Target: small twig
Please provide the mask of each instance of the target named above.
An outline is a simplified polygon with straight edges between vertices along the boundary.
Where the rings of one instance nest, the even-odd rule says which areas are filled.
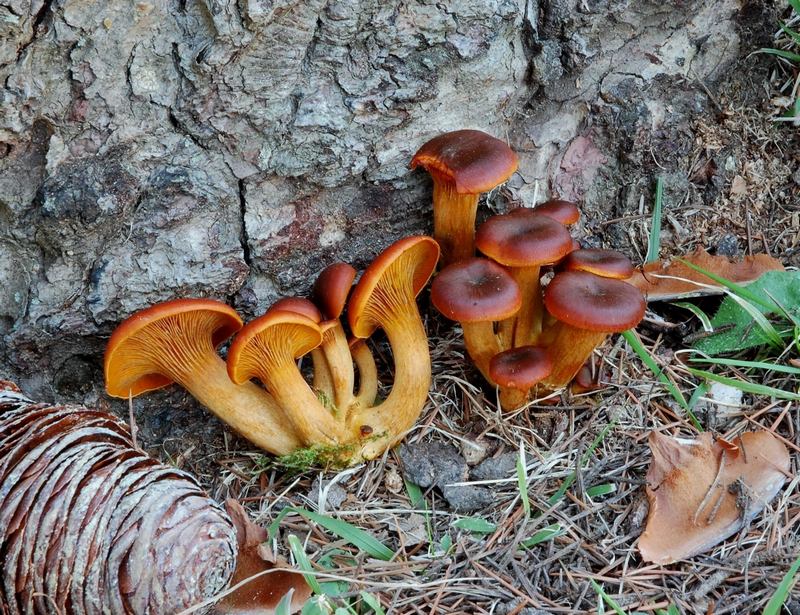
[[[724,468],[725,462],[725,452],[723,449],[718,470],[712,483],[709,487],[703,499],[697,509],[693,518],[693,523],[697,523],[699,516],[708,504],[712,495],[716,490],[719,485],[720,477]],[[716,505],[707,519],[705,524],[710,524],[712,521],[718,509]]]
[[[129,421],[132,441],[134,448],[139,448],[137,441],[138,428],[135,417],[133,408],[132,397],[132,392],[130,389],[129,392],[128,402],[129,408]]]

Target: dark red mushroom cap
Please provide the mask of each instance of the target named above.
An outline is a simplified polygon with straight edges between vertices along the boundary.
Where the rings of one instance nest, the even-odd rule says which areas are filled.
[[[499,353],[492,358],[489,369],[491,377],[495,383],[502,387],[514,388],[526,391],[550,375],[553,365],[552,359],[545,348],[533,346],[523,346]]]
[[[431,289],[431,300],[435,307],[447,318],[461,322],[499,321],[511,317],[520,309],[522,300],[520,290],[517,284],[508,272],[498,264],[483,258],[473,258],[452,264],[441,271],[432,284]]]
[[[556,262],[572,250],[572,239],[567,230],[562,224],[546,216],[536,215],[532,209],[518,209],[508,214],[493,216],[481,225],[476,234],[476,245],[480,251],[501,264],[512,267],[528,267]]]
[[[341,262],[330,265],[321,272],[314,285],[312,292],[312,297],[327,319],[338,319],[343,311],[357,273],[356,269],[346,263]]]
[[[559,267],[566,271],[585,271],[603,277],[618,279],[626,279],[631,277],[634,269],[631,261],[623,254],[614,250],[592,249],[579,249],[571,252],[559,263]]]
[[[279,300],[272,305],[266,312],[283,311],[299,314],[308,318],[316,323],[320,323],[323,319],[322,313],[314,303],[307,299],[300,297],[287,297]]]
[[[440,135],[425,143],[412,158],[410,165],[412,169],[422,165],[434,178],[454,184],[457,193],[466,194],[477,194],[486,192],[504,182],[518,169],[518,157],[504,142],[479,130],[460,130]]]
[[[560,200],[550,200],[533,208],[533,212],[537,214],[549,217],[565,225],[575,224],[580,219],[580,212],[576,204],[568,201]]]
[[[623,281],[600,277],[590,273],[577,271],[559,272],[544,291],[544,303],[549,313],[558,320],[576,328],[599,332],[621,332],[636,326],[644,316],[646,305],[643,295],[638,289]]]

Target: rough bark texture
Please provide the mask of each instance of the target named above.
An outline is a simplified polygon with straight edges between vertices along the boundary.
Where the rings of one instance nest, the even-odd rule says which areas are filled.
[[[587,244],[626,242],[625,228],[591,226],[597,211],[606,219],[637,212],[639,199],[658,167],[689,191],[683,168],[692,146],[694,118],[717,111],[714,100],[743,56],[775,27],[771,4],[720,0],[627,1],[623,0],[466,0],[455,2],[392,0],[107,0],[0,0],[0,336],[0,372],[14,377],[34,395],[89,400],[98,394],[103,343],[115,324],[137,309],[177,296],[214,296],[232,301],[246,316],[261,313],[278,295],[307,290],[317,271],[339,258],[361,265],[401,234],[430,230],[430,183],[424,173],[406,170],[416,147],[438,132],[464,127],[479,128],[508,140],[521,157],[520,171],[490,203],[501,210],[512,200],[532,203],[536,183],[541,200],[548,193],[584,202]],[[695,189],[690,196],[701,204],[714,198]]]

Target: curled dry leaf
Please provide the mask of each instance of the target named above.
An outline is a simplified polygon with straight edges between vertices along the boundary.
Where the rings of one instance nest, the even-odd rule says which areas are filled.
[[[291,612],[297,612],[311,595],[311,590],[301,574],[287,571],[273,569],[289,567],[286,562],[274,556],[266,543],[268,536],[266,530],[252,522],[239,502],[230,498],[225,502],[225,507],[234,524],[239,549],[236,567],[230,585],[238,588],[217,602],[213,611],[218,614],[255,615],[268,615],[274,612],[280,601],[288,592],[293,590],[291,605]],[[254,580],[242,583],[250,578]]]
[[[628,282],[643,292],[649,301],[665,301],[696,296],[718,294],[722,292],[722,287],[709,278],[679,261],[662,260],[654,263],[649,263],[636,270]],[[785,269],[777,259],[765,254],[747,256],[738,261],[733,261],[723,256],[713,256],[700,247],[682,259],[738,284],[747,284],[756,280],[765,272]],[[691,282],[696,282],[707,286],[700,286]]]
[[[647,493],[650,509],[645,530],[638,544],[643,560],[660,564],[668,564],[708,550],[743,527],[778,493],[789,473],[789,454],[783,443],[768,431],[745,433],[732,442],[714,438],[706,432],[694,440],[674,438],[655,432],[650,433],[649,443],[653,457],[647,475]]]

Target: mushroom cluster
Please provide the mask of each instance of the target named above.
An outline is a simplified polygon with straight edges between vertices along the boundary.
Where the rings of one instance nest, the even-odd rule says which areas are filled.
[[[556,199],[534,208],[516,208],[505,214],[492,216],[474,231],[477,196],[504,181],[516,170],[517,156],[501,141],[478,131],[459,131],[441,135],[424,144],[411,161],[411,167],[425,166],[434,180],[434,234],[442,249],[444,268],[432,283],[431,302],[445,316],[462,324],[467,352],[485,379],[499,388],[500,403],[505,410],[523,406],[533,389],[539,396],[569,385],[598,345],[610,334],[635,327],[645,314],[645,300],[640,291],[624,281],[633,274],[633,265],[624,255],[610,250],[582,249],[566,228],[580,220],[576,204]],[[543,273],[556,273],[545,288]],[[475,257],[476,247],[483,256]]]
[[[288,298],[275,303],[265,314],[245,325],[233,308],[212,299],[181,299],[158,304],[130,317],[113,332],[107,347],[105,361],[106,389],[111,396],[126,398],[176,383],[250,441],[269,452],[284,455],[301,448],[324,447],[330,462],[346,465],[373,458],[395,444],[414,423],[426,401],[432,373],[427,338],[415,299],[432,275],[439,258],[439,245],[428,236],[411,236],[396,242],[377,257],[354,286],[357,271],[343,262],[324,269],[314,286],[312,299]],[[379,328],[386,333],[394,358],[394,383],[386,399],[377,404],[378,376],[375,360],[365,341]],[[297,361],[309,353],[313,375],[307,379]],[[215,349],[236,333],[225,362]],[[346,306],[350,337],[341,319]]]

